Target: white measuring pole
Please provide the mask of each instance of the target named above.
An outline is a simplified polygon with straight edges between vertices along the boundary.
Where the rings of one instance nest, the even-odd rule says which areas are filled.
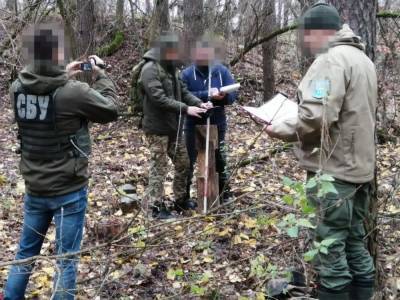
[[[205,162],[204,187],[203,208],[203,213],[205,214],[207,213],[208,199],[208,189],[209,169],[209,150],[210,130],[210,118],[211,117],[207,116],[206,135],[206,145]],[[211,98],[211,66],[209,63],[208,73],[209,71],[208,78],[208,100],[212,99]]]

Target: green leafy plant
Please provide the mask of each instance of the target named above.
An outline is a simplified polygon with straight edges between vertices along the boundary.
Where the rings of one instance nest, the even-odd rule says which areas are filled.
[[[174,279],[179,278],[183,277],[184,273],[182,268],[174,269],[172,268],[168,270],[167,274],[167,278],[170,280],[176,280]]]
[[[288,194],[284,196],[283,196],[282,200],[288,205],[292,206],[295,208],[301,209],[301,212],[305,214],[312,214],[315,212],[315,208],[311,205],[309,203],[306,193],[306,187],[303,183],[294,181],[289,178],[285,177],[283,180],[283,184],[291,189],[293,192],[292,194]]]
[[[260,280],[271,279],[276,278],[278,275],[278,270],[277,266],[266,262],[268,261],[262,253],[255,258],[250,261],[251,268],[250,269],[250,277],[254,277]]]
[[[315,257],[317,254],[321,253],[327,255],[329,252],[329,246],[331,246],[337,239],[332,238],[328,238],[318,242],[314,241],[313,243],[315,248],[312,249],[303,254],[305,261],[312,261]]]
[[[210,280],[213,276],[212,272],[210,270],[206,270],[204,273],[196,274],[192,274],[191,277],[192,284],[190,286],[190,293],[196,296],[204,296],[208,290],[206,286],[209,282]]]
[[[298,218],[295,214],[291,213],[287,215],[286,215],[280,223],[278,223],[278,227],[284,230],[285,230],[289,237],[293,238],[297,238],[299,234],[299,229],[300,227],[311,228],[315,228],[315,226],[311,223],[309,219],[305,218]]]
[[[292,193],[287,195],[283,196],[282,200],[288,205],[301,210],[305,217],[299,217],[292,213],[286,215],[278,225],[278,227],[286,231],[289,237],[296,238],[299,236],[299,231],[300,227],[313,229],[316,227],[313,223],[315,215],[315,209],[309,202],[307,196],[307,191],[315,193],[317,198],[322,198],[330,194],[339,194],[333,183],[335,180],[331,175],[325,174],[321,174],[321,172],[317,172],[315,176],[311,178],[305,183],[294,181],[286,177],[283,180],[283,184],[291,189]],[[304,253],[304,257],[305,261],[312,261],[319,253],[324,254],[328,254],[329,248],[337,239],[329,238],[319,242],[313,241],[314,248]]]

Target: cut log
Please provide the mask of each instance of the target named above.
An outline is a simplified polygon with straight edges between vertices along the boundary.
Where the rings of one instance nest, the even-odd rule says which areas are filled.
[[[200,213],[204,212],[204,201],[205,191],[207,191],[207,198],[206,211],[219,204],[217,201],[219,194],[218,175],[216,171],[215,152],[218,146],[218,131],[216,125],[210,125],[209,149],[208,174],[208,183],[207,188],[205,188],[206,164],[206,140],[207,126],[203,125],[198,125],[196,128],[196,147],[198,152],[197,161],[198,168],[197,181],[197,196],[198,206],[197,208]]]

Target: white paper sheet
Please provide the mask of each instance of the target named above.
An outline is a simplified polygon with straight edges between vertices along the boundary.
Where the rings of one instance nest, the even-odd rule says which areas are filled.
[[[243,106],[242,108],[249,113],[255,117],[267,123],[280,122],[286,120],[297,119],[298,111],[298,104],[290,100],[282,94],[279,93],[266,103],[259,107],[255,107]]]

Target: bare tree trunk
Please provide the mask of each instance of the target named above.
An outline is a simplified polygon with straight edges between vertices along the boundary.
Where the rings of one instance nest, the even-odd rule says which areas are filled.
[[[393,0],[387,0],[385,1],[384,10],[390,10],[391,9],[392,1]]]
[[[167,0],[156,0],[156,7],[159,13],[158,24],[159,29],[160,27],[160,31],[165,31],[170,30],[170,26],[169,9],[169,1]]]
[[[231,23],[230,23],[232,16],[232,5],[231,0],[225,0],[224,8],[223,13],[222,23],[223,33],[224,38],[228,40],[230,38],[231,34]]]
[[[79,56],[92,54],[94,49],[94,28],[95,22],[94,9],[94,5],[93,0],[88,0],[84,1],[77,1],[77,11],[78,15],[77,26],[77,35],[79,42],[77,46],[78,54]]]
[[[301,15],[304,12],[315,3],[318,1],[316,0],[298,0],[300,4],[301,12],[302,12]]]
[[[133,0],[129,0],[130,7],[131,19],[131,24],[135,24],[135,20],[136,10],[137,9],[133,2]]]
[[[275,91],[274,61],[276,46],[277,39],[275,38],[267,42],[262,45],[263,53],[263,74],[264,98],[264,102],[268,101],[273,95]],[[264,23],[264,32],[267,33],[272,32],[276,27],[275,4],[275,0],[270,0],[265,3],[263,8],[266,19]]]
[[[147,37],[147,44],[148,44],[154,40],[162,31],[166,31],[170,30],[169,6],[169,1],[167,0],[155,0],[155,6],[150,24],[146,35]]]
[[[147,14],[150,14],[152,9],[151,2],[150,0],[146,0],[145,3],[145,10]]]
[[[375,58],[376,39],[377,29],[377,21],[376,17],[378,9],[378,0],[361,1],[353,0],[330,0],[329,2],[337,8],[344,22],[350,25],[357,35],[361,36],[362,40],[366,45],[366,53],[373,61]],[[371,204],[370,209],[371,218],[366,221],[369,234],[369,239],[368,243],[370,252],[374,259],[375,265],[377,270],[376,275],[378,286],[380,287],[382,283],[381,269],[379,265],[378,229],[377,227],[378,209],[377,186],[376,170],[375,173],[375,177],[372,183],[373,187]]]
[[[6,3],[6,9],[11,12],[13,12],[16,16],[18,13],[18,4],[17,0],[7,0]]]
[[[297,52],[300,54],[299,64],[300,62],[300,73],[304,75],[312,63],[314,59],[313,57],[307,57],[300,51]],[[315,0],[299,0],[301,12],[300,15],[301,15],[317,1]]]
[[[79,41],[76,46],[77,46],[77,57],[81,57],[85,59],[90,55],[94,53],[95,46],[94,43],[94,29],[95,23],[94,8],[94,4],[93,0],[87,0],[85,1],[77,1],[77,11],[78,15],[77,26],[77,41]],[[91,74],[83,74],[80,79],[89,83],[91,79]]]
[[[116,18],[117,30],[119,31],[123,31],[124,27],[124,7],[125,1],[123,0],[118,0],[116,6]]]
[[[351,28],[357,35],[361,36],[362,40],[366,45],[366,54],[373,60],[375,60],[376,36],[377,33],[376,28],[376,17],[378,9],[378,1],[376,0],[361,1],[357,0],[330,0],[330,3],[335,6],[338,10],[344,22],[348,24]]]
[[[184,24],[184,33],[185,49],[189,49],[194,43],[204,32],[204,13],[203,0],[197,0],[193,2],[192,0],[183,0]],[[189,54],[191,52],[186,50],[185,53]],[[187,60],[190,57],[186,57]]]
[[[214,32],[215,28],[215,23],[216,11],[217,1],[215,0],[206,0],[204,4],[204,21],[205,27]]]
[[[282,27],[282,23],[284,10],[284,0],[278,0],[278,10],[276,14],[276,18],[277,22],[276,22],[279,27]]]
[[[291,3],[288,3],[288,0],[285,2],[284,3],[283,19],[283,23],[282,27],[284,27],[288,26],[290,11],[290,7]]]
[[[57,0],[57,5],[65,24],[65,34],[67,39],[68,39],[70,51],[70,54],[74,60],[77,57],[78,53],[77,54],[76,38],[74,29],[72,23],[74,22],[71,18],[71,13],[72,9],[68,7],[66,7],[64,1],[62,0]],[[76,6],[73,11],[75,14],[76,10]]]

